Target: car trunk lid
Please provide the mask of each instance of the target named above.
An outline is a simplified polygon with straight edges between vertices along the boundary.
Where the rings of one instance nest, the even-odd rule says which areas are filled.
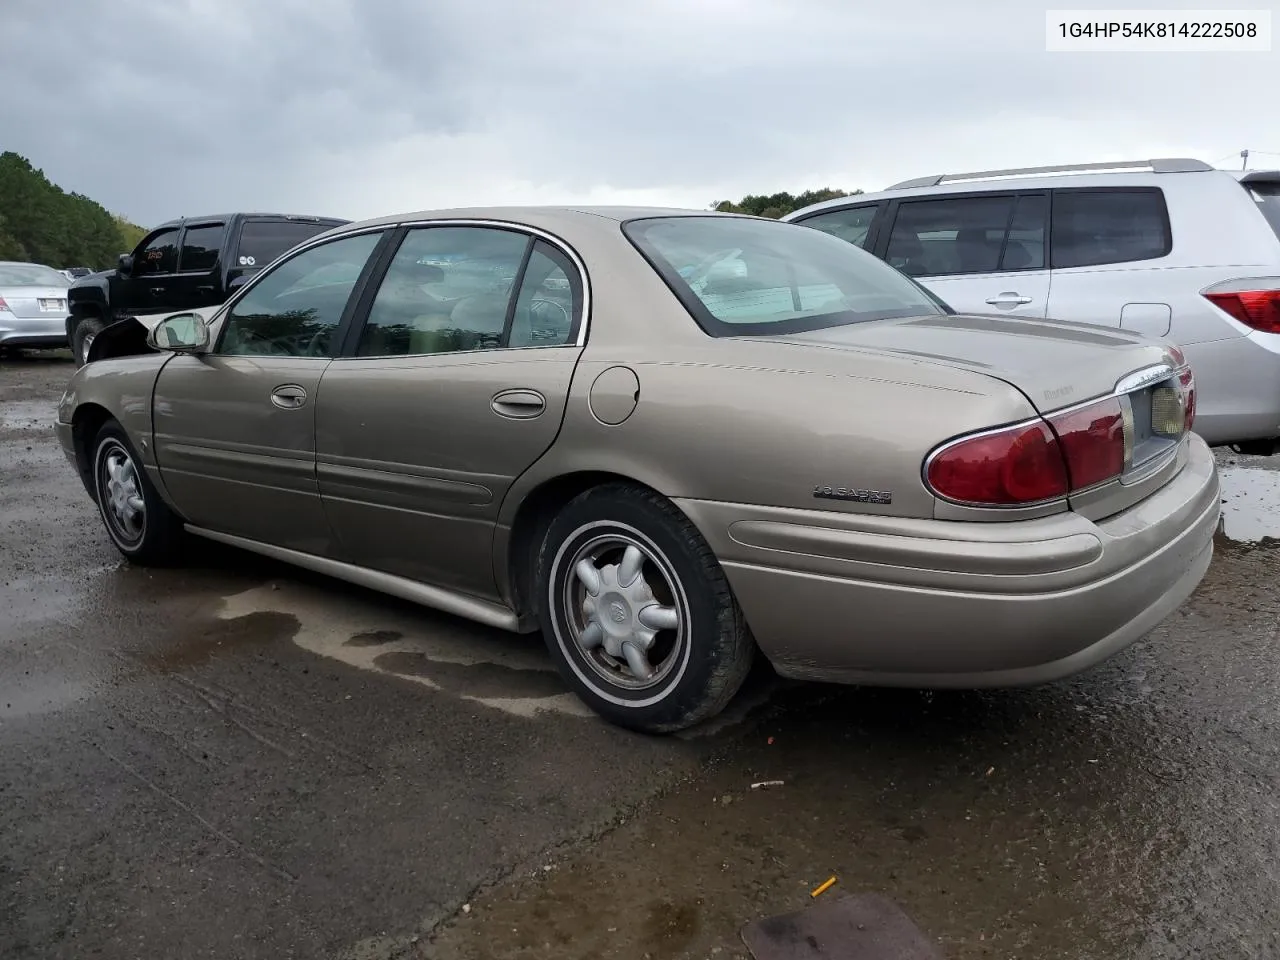
[[[1070,496],[1071,508],[1097,519],[1123,510],[1156,491],[1176,473],[1180,462],[1181,434],[1172,439],[1153,434],[1153,391],[1175,387],[1182,356],[1172,346],[1117,330],[1078,324],[978,315],[944,315],[844,325],[775,339],[814,347],[886,353],[967,370],[1001,380],[1018,389],[1039,413],[1049,418],[1095,400],[1121,393],[1128,412],[1126,442],[1131,455],[1122,478]],[[1001,424],[974,424],[976,430]]]
[[[14,287],[0,287],[0,297],[14,316],[25,319],[65,317],[67,313],[67,292],[65,288],[45,287]]]

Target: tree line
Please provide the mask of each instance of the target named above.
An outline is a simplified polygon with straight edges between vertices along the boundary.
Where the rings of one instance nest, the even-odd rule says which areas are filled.
[[[119,254],[133,249],[146,231],[122,217],[114,215],[87,196],[67,192],[51,182],[23,156],[8,150],[0,155],[0,260],[37,262],[59,269],[76,266],[104,269],[113,266]]]
[[[711,209],[721,212],[747,214],[775,219],[779,219],[789,213],[822,201],[861,194],[863,190],[857,189],[850,192],[828,187],[814,190],[808,190],[796,195],[784,191],[768,195],[747,195],[737,202],[721,201],[712,204]]]

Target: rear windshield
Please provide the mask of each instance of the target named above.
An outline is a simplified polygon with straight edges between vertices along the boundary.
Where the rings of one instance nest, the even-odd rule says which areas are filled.
[[[291,248],[316,235],[331,228],[332,224],[297,221],[249,221],[243,224],[235,266],[264,266]]]
[[[24,286],[65,287],[69,284],[67,277],[54,269],[40,264],[0,264],[0,286]]]
[[[1280,183],[1269,182],[1245,184],[1259,209],[1280,239]]]
[[[778,221],[716,216],[677,216],[629,221],[622,230],[662,276],[704,330],[712,336],[782,335],[881,319],[949,313],[950,309],[917,283],[865,251],[821,231]]]

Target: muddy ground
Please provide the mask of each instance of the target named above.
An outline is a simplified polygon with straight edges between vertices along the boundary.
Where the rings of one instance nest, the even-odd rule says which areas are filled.
[[[1280,463],[1222,457],[1227,520],[1211,571],[1194,598],[1143,642],[1081,678],[1034,690],[937,694],[781,684],[762,671],[723,722],[676,739],[643,739],[603,725],[567,695],[540,646],[225,549],[202,548],[186,570],[148,571],[121,565],[48,427],[71,363],[35,354],[0,361],[0,957],[726,958],[746,956],[737,932],[745,921],[805,906],[815,885],[837,876],[829,894],[876,891],[899,903],[950,958],[1254,958],[1280,956],[1280,763],[1276,580],[1280,558],[1265,537],[1280,534]]]

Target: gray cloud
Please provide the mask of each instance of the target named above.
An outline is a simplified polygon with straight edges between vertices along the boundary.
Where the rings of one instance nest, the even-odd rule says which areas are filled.
[[[871,9],[841,0],[655,0],[634,4],[546,0],[307,0],[190,0],[160,4],[138,0],[78,0],[57,4],[9,0],[5,15],[6,55],[0,62],[2,147],[22,152],[57,181],[143,223],[217,209],[269,208],[360,217],[436,205],[549,200],[641,200],[700,205],[749,192],[828,185],[875,188],[893,180],[935,171],[1176,153],[1212,160],[1245,146],[1280,151],[1280,126],[1272,104],[1278,54],[1052,54],[1044,52],[1044,10],[1017,0],[989,0],[982,8],[936,0]]]

